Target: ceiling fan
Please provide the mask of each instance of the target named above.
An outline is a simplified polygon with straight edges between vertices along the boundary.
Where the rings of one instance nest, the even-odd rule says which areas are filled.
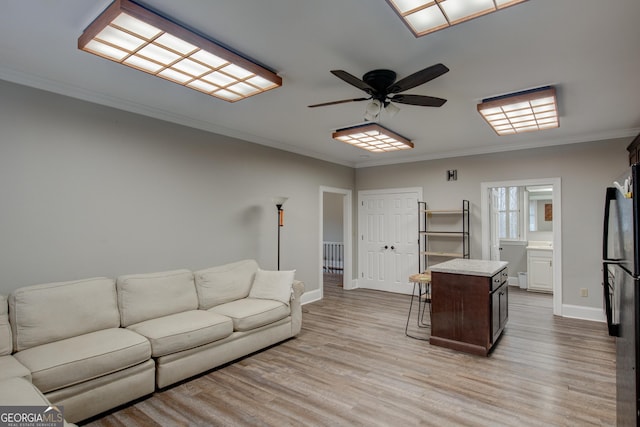
[[[367,93],[368,97],[355,98],[309,105],[310,108],[360,101],[372,100],[368,106],[366,118],[377,118],[376,109],[378,113],[382,108],[393,107],[393,112],[400,110],[390,103],[396,103],[420,106],[439,107],[445,103],[446,99],[428,96],[405,94],[399,94],[436,78],[450,70],[443,64],[435,64],[408,76],[396,82],[396,72],[385,69],[380,69],[369,71],[360,79],[343,70],[331,70],[332,74]]]

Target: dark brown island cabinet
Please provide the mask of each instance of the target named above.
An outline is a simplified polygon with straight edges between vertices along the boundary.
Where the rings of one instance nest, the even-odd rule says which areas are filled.
[[[454,259],[431,267],[432,287],[432,307],[430,344],[440,346],[481,356],[487,356],[497,342],[508,320],[508,281],[507,262],[466,259]]]

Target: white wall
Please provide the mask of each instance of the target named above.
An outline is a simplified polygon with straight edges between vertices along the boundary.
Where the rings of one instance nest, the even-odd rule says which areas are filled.
[[[352,189],[355,174],[353,169],[69,98],[0,81],[0,287],[0,294],[24,285],[97,276],[115,277],[120,274],[150,272],[178,268],[198,269],[245,258],[256,258],[264,269],[276,269],[277,222],[276,209],[271,200],[273,196],[289,196],[285,209],[285,225],[282,229],[281,269],[297,269],[297,278],[305,282],[307,290],[318,289],[319,211],[318,190],[321,185]]]
[[[103,275],[113,277],[122,274],[180,268],[200,268],[244,258],[256,258],[264,268],[276,268],[276,210],[271,201],[271,196],[288,196],[282,239],[282,269],[297,268],[297,277],[305,281],[308,290],[319,289],[319,201],[317,196],[320,186],[361,190],[423,186],[425,199],[433,209],[457,207],[463,197],[471,200],[471,256],[481,255],[480,182],[562,177],[564,303],[597,308],[602,307],[600,262],[603,190],[628,164],[625,148],[632,138],[510,152],[358,169],[353,169],[25,87],[0,81],[0,294],[24,285]],[[458,169],[458,181],[446,182],[445,173],[449,169]],[[579,288],[589,288],[589,298],[580,298]]]
[[[601,243],[604,188],[627,167],[626,147],[633,138],[628,138],[528,150],[514,151],[496,154],[428,161],[397,165],[364,168],[356,170],[356,187],[358,191],[371,189],[422,186],[424,190],[424,198],[432,209],[446,209],[458,206],[463,198],[469,199],[471,204],[471,258],[481,257],[481,236],[480,183],[485,182],[560,177],[562,181],[562,230],[563,304],[602,308],[601,273]],[[458,181],[447,182],[445,174],[448,169],[458,169]],[[580,297],[580,288],[589,288],[589,298]]]
[[[335,193],[325,193],[323,195],[323,229],[324,241],[333,242],[343,242],[343,211],[344,195]]]
[[[526,251],[527,241],[500,241],[500,260],[509,262],[508,272],[510,277],[516,279],[519,272],[527,272],[527,255]]]

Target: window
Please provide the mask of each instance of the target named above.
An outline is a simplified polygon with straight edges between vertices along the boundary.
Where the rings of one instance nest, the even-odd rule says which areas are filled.
[[[497,194],[498,223],[499,238],[507,240],[521,240],[520,209],[521,192],[519,187],[502,187],[496,188]]]
[[[529,231],[536,231],[537,229],[537,200],[530,200],[529,203]]]

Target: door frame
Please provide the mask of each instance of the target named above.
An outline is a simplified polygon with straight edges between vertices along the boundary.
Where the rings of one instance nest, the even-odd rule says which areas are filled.
[[[343,242],[344,246],[343,263],[343,289],[347,290],[354,289],[355,287],[352,275],[352,255],[353,251],[352,234],[353,223],[352,208],[352,190],[325,186],[320,186],[319,191],[319,238],[318,253],[319,295],[314,300],[323,298],[324,293],[323,272],[323,252],[324,230],[324,193],[339,194],[343,196]]]
[[[553,315],[562,316],[562,243],[561,182],[561,177],[555,177],[553,178],[539,178],[520,180],[510,180],[481,183],[481,211],[482,233],[482,259],[490,259],[490,247],[491,243],[490,238],[489,189],[494,187],[523,186],[550,185],[553,187],[552,203],[553,203],[553,215],[552,219],[553,229]]]
[[[423,201],[423,187],[405,187],[403,188],[375,189],[373,190],[362,190],[358,191],[357,211],[358,217],[358,236],[362,236],[364,231],[363,228],[365,226],[364,221],[361,220],[363,198],[367,196],[371,196],[402,193],[417,193],[417,201]],[[364,245],[359,245],[362,240],[361,237],[357,239],[358,245],[357,244],[358,262],[358,272],[357,277],[355,280],[355,286],[359,288],[359,283],[361,276],[361,270],[363,265],[364,251]],[[416,204],[416,213],[419,207]],[[417,238],[416,240],[416,245],[418,245]],[[416,226],[416,234],[418,230]]]

